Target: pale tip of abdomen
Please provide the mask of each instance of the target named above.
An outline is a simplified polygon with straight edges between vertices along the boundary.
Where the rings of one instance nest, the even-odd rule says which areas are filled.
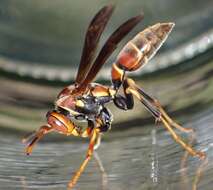
[[[167,22],[169,23],[161,23],[161,26],[163,30],[164,31],[168,33],[171,32],[171,31],[175,25],[175,23],[171,22]]]
[[[168,24],[170,28],[171,31],[175,25],[175,23],[171,22],[168,23]]]

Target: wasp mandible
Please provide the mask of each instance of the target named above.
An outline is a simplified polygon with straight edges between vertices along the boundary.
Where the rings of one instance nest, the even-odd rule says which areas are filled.
[[[117,44],[143,19],[143,13],[128,20],[119,27],[108,39],[95,59],[95,54],[100,37],[110,18],[114,8],[111,4],[102,8],[95,16],[91,22],[87,30],[81,59],[76,78],[75,83],[63,89],[59,94],[55,102],[55,109],[46,113],[47,124],[41,126],[38,130],[23,141],[28,143],[26,150],[26,154],[30,154],[35,144],[46,134],[54,131],[68,136],[70,135],[90,138],[89,147],[85,159],[76,173],[70,181],[68,185],[71,189],[75,185],[81,174],[84,170],[94,151],[100,144],[102,134],[110,129],[113,118],[111,112],[107,109],[106,104],[110,102],[114,102],[115,106],[123,110],[131,110],[134,106],[134,97],[138,99],[153,116],[156,121],[162,122],[164,126],[169,132],[176,142],[178,143],[192,155],[202,158],[206,155],[202,152],[196,151],[182,140],[175,132],[174,127],[184,132],[189,132],[193,130],[187,129],[174,122],[167,114],[161,106],[159,102],[146,93],[144,89],[140,87],[130,78],[126,74],[134,71],[140,68],[148,62],[156,53],[168,36],[174,26],[174,23],[158,23],[147,28],[138,34],[123,47],[112,65],[111,75],[112,86],[107,86],[92,82],[101,68],[112,53],[116,48]],[[78,121],[85,121],[87,124],[87,128],[77,125]],[[124,91],[121,95],[120,89]]]

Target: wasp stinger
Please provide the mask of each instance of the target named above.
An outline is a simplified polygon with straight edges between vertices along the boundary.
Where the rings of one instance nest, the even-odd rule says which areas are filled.
[[[112,86],[106,86],[92,82],[103,65],[115,49],[117,45],[143,18],[142,14],[128,20],[119,27],[108,39],[95,60],[95,51],[101,35],[113,11],[113,6],[109,5],[102,8],[94,17],[89,26],[86,34],[84,46],[79,68],[76,77],[75,83],[63,89],[59,94],[55,104],[55,109],[47,113],[47,123],[34,133],[22,141],[29,142],[26,148],[26,153],[31,154],[33,147],[44,135],[53,131],[66,135],[71,135],[90,138],[89,147],[84,161],[74,176],[70,181],[68,185],[71,189],[75,185],[78,179],[85,168],[93,153],[93,150],[99,146],[100,142],[101,134],[107,131],[111,128],[112,119],[112,115],[105,105],[111,101],[119,108],[123,110],[128,110],[133,108],[134,104],[134,97],[138,99],[154,117],[157,121],[162,122],[164,126],[169,132],[176,142],[178,143],[192,155],[202,158],[205,156],[203,152],[195,151],[188,145],[174,132],[174,127],[184,132],[189,132],[193,130],[185,129],[173,121],[165,112],[158,101],[150,96],[130,78],[126,74],[134,71],[140,68],[148,62],[162,45],[167,38],[174,26],[174,23],[158,23],[147,28],[138,34],[124,46],[118,55],[112,66],[111,74],[112,78]],[[86,121],[87,127],[78,126],[78,121]],[[118,90],[122,88],[124,93],[120,94]]]

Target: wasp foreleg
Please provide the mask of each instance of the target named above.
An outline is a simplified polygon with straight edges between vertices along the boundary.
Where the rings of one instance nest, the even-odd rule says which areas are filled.
[[[25,151],[27,155],[31,155],[29,154],[31,153],[34,146],[44,135],[52,131],[53,129],[53,128],[46,125],[42,126],[41,126],[39,130],[32,134],[28,137],[25,138],[21,141],[24,143],[30,142],[27,146]]]

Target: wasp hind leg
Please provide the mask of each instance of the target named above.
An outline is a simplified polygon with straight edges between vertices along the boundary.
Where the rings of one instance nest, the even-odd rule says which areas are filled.
[[[52,131],[53,129],[53,128],[46,125],[42,126],[41,126],[39,130],[31,134],[27,137],[22,139],[23,144],[24,143],[28,143],[28,144],[25,151],[27,155],[30,155],[32,152],[32,150],[36,143],[46,134]]]
[[[150,96],[141,88],[139,88],[130,78],[130,82],[128,83],[132,83],[137,92],[139,92],[140,95],[144,97],[144,99],[145,99],[158,109],[161,115],[161,117],[163,117],[171,126],[176,128],[182,132],[188,133],[190,132],[194,132],[194,129],[190,128],[185,128],[180,125],[171,119],[171,118],[162,107],[159,101],[155,99]]]
[[[155,117],[156,121],[161,121],[164,125],[164,126],[169,132],[175,141],[178,143],[193,156],[197,156],[202,159],[206,158],[205,157],[205,153],[200,151],[196,151],[189,145],[184,142],[180,136],[176,134],[176,133],[172,127],[174,127],[184,132],[191,132],[194,130],[190,129],[186,129],[181,126],[172,120],[166,113],[161,106],[159,102],[151,97],[143,90],[139,87],[137,86],[133,80],[128,78],[129,79],[125,79],[123,87],[124,87],[125,94],[131,94],[138,98],[141,102],[152,114]]]

